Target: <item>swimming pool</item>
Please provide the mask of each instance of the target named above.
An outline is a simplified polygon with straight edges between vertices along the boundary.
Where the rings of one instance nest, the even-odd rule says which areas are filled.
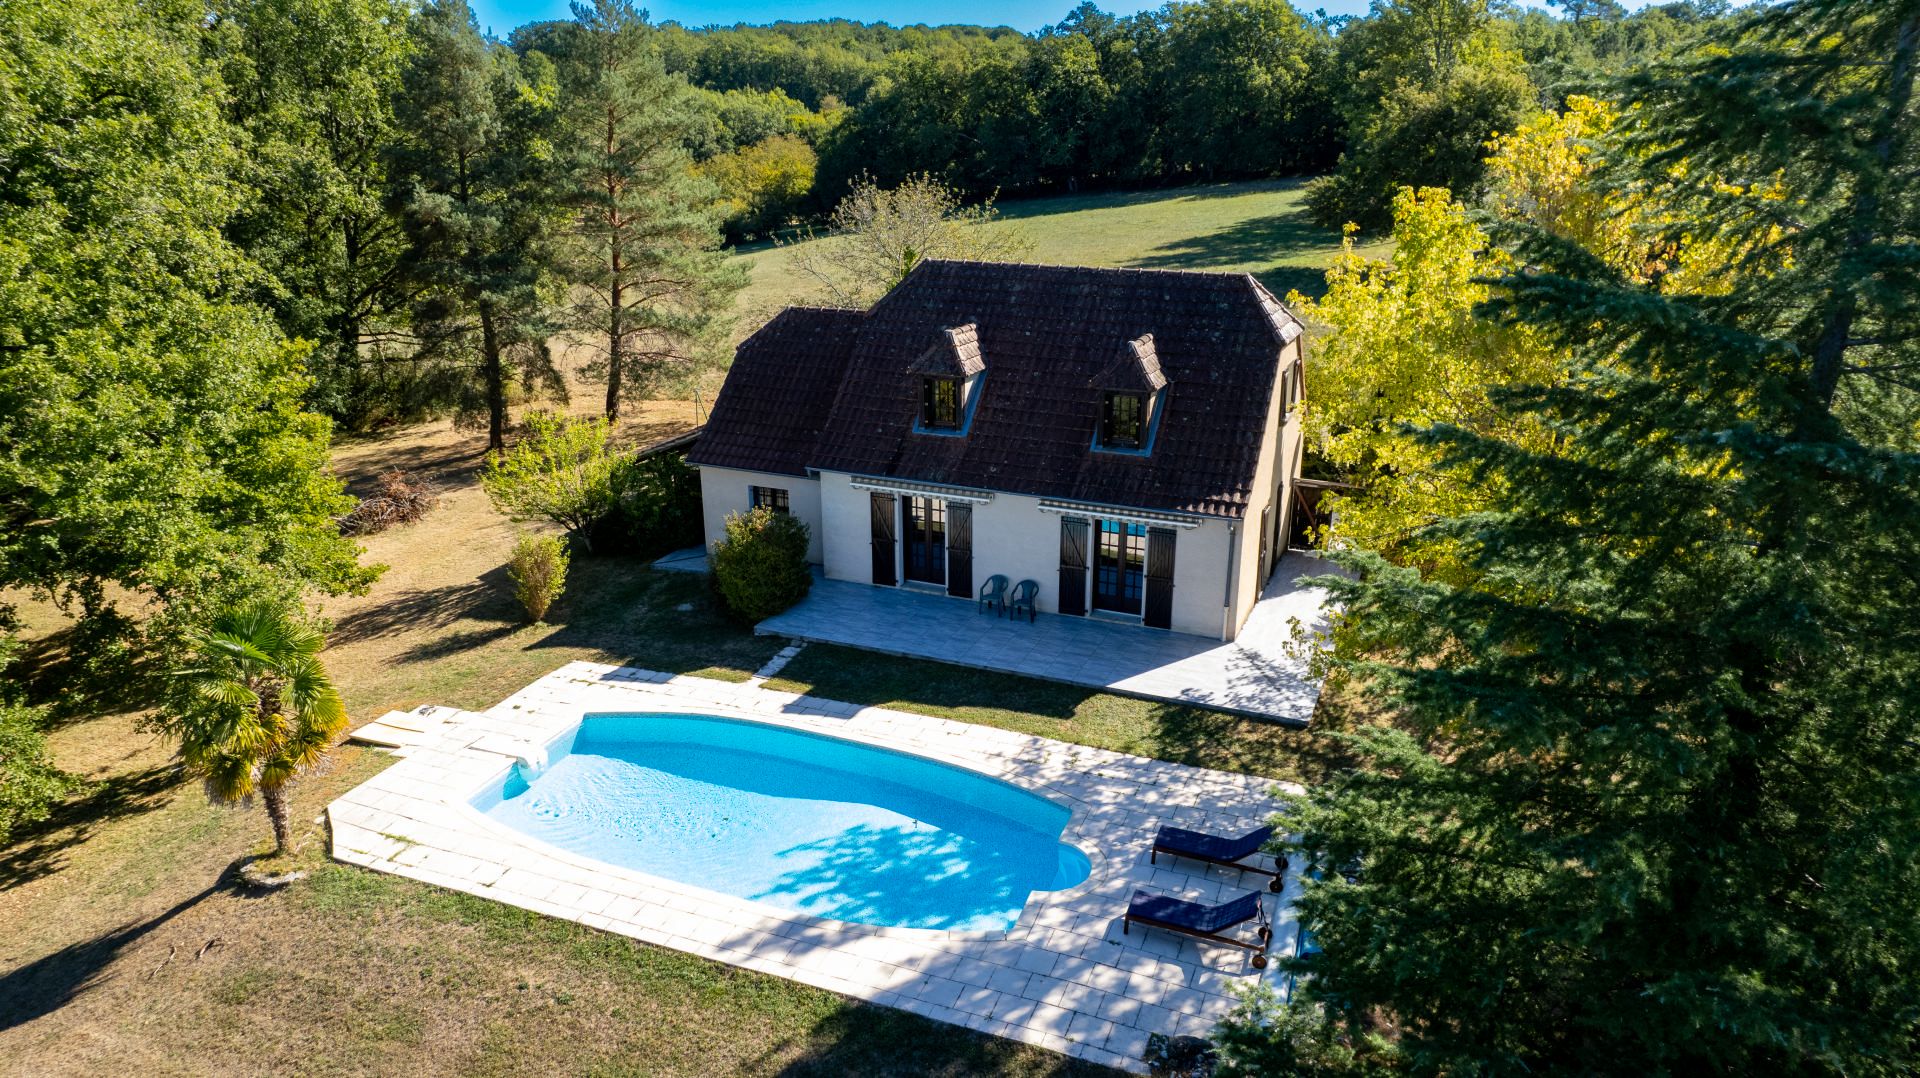
[[[549,844],[605,862],[808,915],[876,925],[974,931],[1009,930],[1032,893],[1078,886],[1091,872],[1086,854],[1060,839],[1071,811],[1052,800],[976,772],[870,745],[748,720],[665,713],[590,715],[550,747],[546,766],[531,771],[523,763],[472,801],[487,817]]]

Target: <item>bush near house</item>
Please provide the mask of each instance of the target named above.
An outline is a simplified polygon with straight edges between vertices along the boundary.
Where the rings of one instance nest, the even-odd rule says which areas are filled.
[[[812,580],[806,559],[810,531],[804,522],[790,515],[761,508],[728,517],[725,527],[727,537],[710,552],[715,585],[725,605],[736,617],[748,622],[757,622],[793,606],[808,593]]]
[[[610,424],[603,418],[580,419],[545,411],[531,411],[524,419],[525,435],[512,446],[490,459],[480,481],[497,510],[515,521],[547,520],[580,537],[588,552],[593,552],[591,526],[614,509],[613,476],[625,460],[610,444]]]
[[[514,585],[516,599],[522,604],[533,623],[541,623],[552,604],[563,592],[569,560],[564,543],[558,536],[523,536],[518,542],[509,563],[509,576]]]
[[[650,457],[625,460],[608,475],[608,511],[588,526],[593,550],[649,558],[679,549],[699,545],[703,538],[702,507],[698,472],[676,453],[660,453]]]

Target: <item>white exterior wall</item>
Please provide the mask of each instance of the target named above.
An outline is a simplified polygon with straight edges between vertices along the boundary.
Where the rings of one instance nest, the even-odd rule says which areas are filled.
[[[724,522],[729,515],[747,512],[752,506],[751,486],[759,486],[783,489],[789,491],[789,511],[808,526],[810,535],[807,559],[816,565],[821,562],[825,529],[821,509],[820,482],[812,478],[701,465],[700,472],[706,545],[709,549],[725,537]]]
[[[1058,613],[1060,514],[1041,511],[1039,498],[1001,493],[985,504],[972,506],[973,586],[976,592],[989,576],[1003,573],[1012,584],[1029,578],[1039,583],[1037,609]],[[1211,519],[1192,529],[1176,529],[1174,590],[1171,623],[1172,630],[1221,638],[1227,583],[1229,522]],[[872,583],[870,492],[854,488],[849,475],[827,472],[820,474],[820,502],[824,523],[824,570],[828,578]],[[895,539],[896,579],[900,578],[899,541]]]
[[[1291,495],[1291,480],[1299,462],[1301,430],[1299,416],[1288,408],[1298,393],[1299,377],[1295,367],[1304,338],[1297,338],[1283,350],[1266,421],[1266,433],[1252,486],[1253,496],[1244,519],[1244,533],[1239,545],[1231,622],[1225,637],[1231,639],[1252,611],[1264,587],[1270,567],[1283,554],[1284,534],[1269,533],[1266,562],[1261,561],[1263,514],[1271,507],[1271,516],[1263,523],[1269,530],[1278,528]]]

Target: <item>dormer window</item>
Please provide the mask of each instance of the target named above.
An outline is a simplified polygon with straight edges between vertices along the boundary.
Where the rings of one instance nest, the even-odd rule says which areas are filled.
[[[961,384],[959,379],[946,377],[925,377],[922,382],[922,399],[921,422],[924,427],[933,430],[955,430],[960,426],[961,396]]]
[[[1100,393],[1099,425],[1095,439],[1095,449],[1137,453],[1150,451],[1153,433],[1167,384],[1151,334],[1145,334],[1123,344],[1114,358],[1094,379],[1094,386]]]
[[[915,429],[922,433],[964,437],[985,376],[986,364],[980,345],[977,325],[969,322],[939,330],[927,349],[908,368],[908,373],[919,378],[920,407]]]
[[[1104,397],[1100,442],[1103,447],[1122,449],[1141,449],[1145,443],[1147,399],[1144,394],[1124,392],[1107,392]]]

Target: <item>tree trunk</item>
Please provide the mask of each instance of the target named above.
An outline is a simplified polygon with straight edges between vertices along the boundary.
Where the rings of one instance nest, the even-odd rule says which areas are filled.
[[[489,451],[503,451],[507,412],[504,372],[492,303],[484,301],[478,306],[483,338],[483,374],[486,384],[486,394],[489,413]]]
[[[1885,106],[1877,123],[1871,153],[1879,174],[1857,176],[1843,261],[1859,258],[1871,244],[1885,239],[1888,231],[1880,217],[1885,186],[1892,177],[1893,147],[1913,95],[1917,56],[1920,52],[1920,17],[1910,16],[1900,25],[1893,57]],[[1859,309],[1857,294],[1851,288],[1839,287],[1812,351],[1811,385],[1820,404],[1830,412]]]
[[[616,238],[616,245],[612,255],[612,270],[607,381],[605,401],[605,414],[610,424],[618,420],[619,400],[623,376],[623,329],[622,320],[623,308],[622,267]]]
[[[284,855],[291,850],[290,815],[286,792],[283,787],[276,786],[260,790],[272,827],[276,844],[275,855]]]

